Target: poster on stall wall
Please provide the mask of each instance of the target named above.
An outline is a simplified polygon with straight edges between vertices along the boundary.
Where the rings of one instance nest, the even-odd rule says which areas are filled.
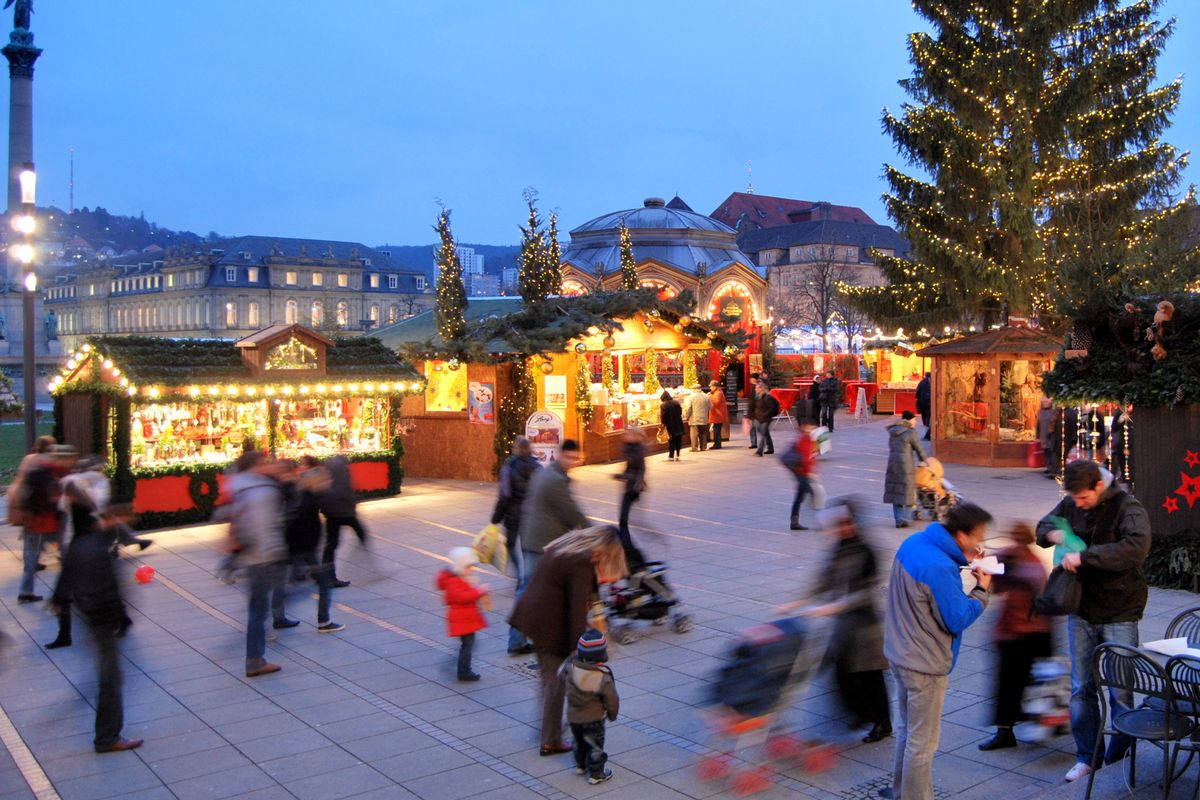
[[[544,465],[556,459],[557,451],[563,440],[563,422],[560,416],[550,410],[538,410],[529,417],[526,424],[526,437],[530,440],[533,457],[540,463]]]
[[[426,412],[463,412],[467,410],[468,381],[466,369],[461,366],[457,369],[451,370],[446,362],[434,361],[427,361],[425,367],[427,381],[425,393]]]
[[[468,404],[468,418],[471,423],[480,424],[495,424],[494,403],[494,383],[471,381],[469,385]]]
[[[545,403],[548,408],[566,409],[567,405],[567,380],[565,375],[547,375],[544,380]]]
[[[814,374],[823,374],[825,370],[825,359],[824,355],[814,355],[813,360]]]

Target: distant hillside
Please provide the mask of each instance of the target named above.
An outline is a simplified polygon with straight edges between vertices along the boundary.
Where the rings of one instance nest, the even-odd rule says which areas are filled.
[[[204,237],[189,231],[176,231],[161,227],[146,220],[144,213],[137,217],[110,214],[106,209],[99,207],[92,209],[85,207],[70,214],[56,207],[38,210],[46,222],[47,231],[42,235],[49,237],[57,237],[66,242],[76,237],[83,238],[95,251],[107,247],[118,253],[134,250],[140,251],[154,244],[165,249],[185,243],[202,241]]]
[[[394,245],[384,244],[376,247],[375,249],[389,252],[394,260],[412,269],[424,271],[432,280],[434,274],[435,244],[414,246],[410,245]],[[520,248],[518,245],[503,246],[474,244],[461,241],[461,246],[474,248],[477,254],[485,256],[484,267],[486,273],[500,275],[505,268],[515,267]]]

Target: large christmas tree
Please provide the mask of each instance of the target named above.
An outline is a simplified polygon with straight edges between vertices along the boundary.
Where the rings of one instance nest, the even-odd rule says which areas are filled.
[[[1156,60],[1173,26],[1156,21],[1157,0],[1142,0],[1123,7],[1119,0],[914,0],[914,10],[930,22],[933,31],[908,37],[913,76],[900,83],[914,100],[899,117],[885,111],[882,125],[906,160],[929,179],[886,166],[888,211],[912,247],[911,258],[883,257],[878,260],[888,286],[846,288],[857,305],[877,320],[911,327],[998,321],[1005,310],[1014,314],[1051,316],[1075,313],[1081,294],[1091,303],[1111,302],[1142,270],[1155,228],[1181,216],[1186,202],[1158,202],[1178,181],[1182,159],[1160,139],[1179,98],[1179,81],[1154,89]],[[1095,279],[1096,273],[1115,276],[1110,282]]]
[[[437,262],[436,295],[435,312],[438,332],[444,341],[458,340],[464,333],[466,328],[465,313],[468,303],[463,278],[462,269],[450,225],[450,210],[443,208],[439,215],[436,227],[440,240]]]
[[[556,235],[556,217],[552,216],[553,231],[544,231],[536,206],[536,194],[532,191],[526,191],[525,196],[529,212],[528,225],[519,227],[522,233],[521,248],[518,257],[518,281],[519,291],[526,303],[536,302],[549,296],[561,293],[562,275],[557,242],[551,243],[548,238]]]

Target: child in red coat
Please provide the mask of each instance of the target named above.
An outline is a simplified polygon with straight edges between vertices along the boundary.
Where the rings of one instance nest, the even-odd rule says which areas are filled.
[[[476,632],[487,626],[479,606],[490,610],[491,604],[486,588],[477,586],[470,576],[479,562],[474,549],[467,547],[458,547],[448,551],[449,567],[440,572],[437,578],[437,588],[444,593],[444,599],[448,609],[448,619],[449,635],[460,638],[460,650],[457,663],[457,677],[459,681],[470,682],[478,681],[481,677],[471,669],[472,650]]]

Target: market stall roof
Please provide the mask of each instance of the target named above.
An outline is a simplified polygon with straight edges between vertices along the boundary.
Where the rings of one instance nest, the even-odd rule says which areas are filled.
[[[1023,326],[1007,326],[982,332],[926,347],[916,352],[918,356],[927,357],[942,355],[959,355],[1005,353],[1021,354],[1026,353],[1056,353],[1062,349],[1061,338],[1040,329]]]
[[[438,336],[435,310],[428,310],[402,321],[384,327],[375,332],[374,337],[393,350],[398,351],[407,345],[434,339]],[[517,312],[521,309],[523,301],[521,297],[516,297],[469,298],[465,316],[468,325],[493,317],[500,317]]]
[[[90,338],[68,358],[62,374],[52,382],[52,392],[81,391],[124,380],[122,385],[180,387],[187,385],[222,383],[249,383],[264,378],[244,357],[245,348],[229,340],[99,336]],[[326,353],[324,380],[415,381],[420,375],[379,340],[371,337],[329,339],[299,327],[300,335],[330,343]],[[272,332],[273,338],[285,331]]]

